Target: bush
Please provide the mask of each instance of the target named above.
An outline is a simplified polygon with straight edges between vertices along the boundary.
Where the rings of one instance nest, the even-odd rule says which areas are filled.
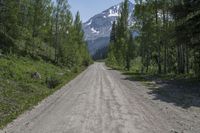
[[[90,61],[88,60],[84,60],[83,63],[84,66],[87,67],[90,65]]]
[[[57,77],[53,76],[46,79],[46,84],[49,89],[51,89],[56,88],[60,83],[61,85],[61,80]]]
[[[76,73],[78,73],[79,69],[77,66],[73,68],[73,72]]]

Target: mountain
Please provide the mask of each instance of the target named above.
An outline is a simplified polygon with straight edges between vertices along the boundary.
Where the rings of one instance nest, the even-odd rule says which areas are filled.
[[[91,55],[95,55],[96,52],[102,49],[104,49],[108,46],[109,42],[110,33],[112,28],[112,23],[117,19],[120,14],[121,6],[122,3],[118,3],[120,4],[115,5],[104,11],[99,14],[96,15],[91,18],[86,22],[83,25],[83,29],[85,34],[85,38],[88,43],[88,48]],[[131,16],[132,16],[134,8],[134,4],[129,1],[129,22],[130,26],[134,21]]]

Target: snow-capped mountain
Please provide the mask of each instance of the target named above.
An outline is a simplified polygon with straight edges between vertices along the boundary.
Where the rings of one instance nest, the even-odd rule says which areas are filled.
[[[83,29],[85,33],[85,38],[88,43],[89,50],[92,56],[93,55],[94,55],[97,50],[104,48],[107,46],[108,46],[110,33],[112,28],[112,23],[117,19],[120,14],[121,8],[120,8],[122,3],[118,3],[120,4],[115,5],[104,11],[99,14],[96,15],[91,18],[86,22],[83,25]],[[132,16],[134,8],[134,4],[129,1],[129,23],[132,24],[133,20],[131,16]]]

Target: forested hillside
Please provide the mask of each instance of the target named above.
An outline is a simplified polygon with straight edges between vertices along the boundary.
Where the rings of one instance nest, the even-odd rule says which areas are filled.
[[[122,6],[121,16],[118,18],[117,22],[113,23],[112,33],[110,39],[110,44],[107,62],[108,65],[117,67],[138,72],[146,73],[169,74],[190,74],[196,77],[200,76],[200,22],[200,1],[196,0],[151,0],[145,1],[142,0],[136,1],[134,17],[135,23],[132,27],[128,27],[127,21],[128,19],[128,0],[126,0]],[[137,36],[133,36],[132,32],[136,32],[139,34]]]
[[[13,54],[21,56],[29,56],[35,59],[41,58],[44,60],[50,61],[62,66],[63,65],[72,68],[72,67],[84,64],[89,64],[90,59],[83,36],[82,27],[82,23],[81,23],[79,14],[78,12],[74,21],[69,8],[70,7],[66,0],[58,0],[53,4],[51,0],[22,0],[18,1],[8,0],[1,0],[0,7],[0,30],[1,42],[0,48],[2,54]]]
[[[70,6],[66,0],[58,0],[54,3],[50,0],[0,0],[0,128],[10,122],[23,112],[37,104],[40,101],[57,90],[63,85],[77,75],[93,62],[92,61],[87,49],[87,45],[84,40],[84,34],[82,30],[82,23],[80,19],[80,15],[78,12],[74,20],[70,10]]]

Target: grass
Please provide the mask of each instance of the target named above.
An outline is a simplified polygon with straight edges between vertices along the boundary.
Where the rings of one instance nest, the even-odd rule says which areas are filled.
[[[164,80],[168,81],[179,80],[186,80],[190,81],[197,80],[197,78],[195,78],[193,74],[161,74],[145,73],[141,73],[129,71],[127,71],[120,69],[120,71],[122,71],[124,75],[127,75],[131,76],[134,80],[139,81],[157,80]]]
[[[194,74],[177,74],[173,73],[169,74],[156,74],[154,70],[154,72],[144,73],[140,73],[141,66],[139,62],[138,64],[139,61],[136,61],[139,59],[137,59],[132,66],[129,72],[125,70],[121,67],[107,64],[107,66],[115,70],[119,70],[123,74],[128,76],[127,80],[138,81],[139,81],[144,85],[150,88],[159,88],[157,87],[156,86],[156,82],[154,81],[170,82],[174,82],[184,85],[182,84],[192,85],[190,86],[195,85],[199,83],[199,81],[195,76]]]
[[[24,58],[20,57],[20,58],[11,56],[13,57],[1,57],[0,60],[0,129],[1,129],[10,122],[25,111],[38,104],[42,100],[53,93],[80,73],[85,68],[81,68],[77,71],[78,70],[71,71],[66,68],[62,68],[58,66],[43,61],[33,60],[24,57]],[[48,88],[46,81],[47,78],[53,78],[58,80],[60,82],[53,88]],[[31,74],[35,72],[40,73],[42,79],[35,79],[31,78]]]

